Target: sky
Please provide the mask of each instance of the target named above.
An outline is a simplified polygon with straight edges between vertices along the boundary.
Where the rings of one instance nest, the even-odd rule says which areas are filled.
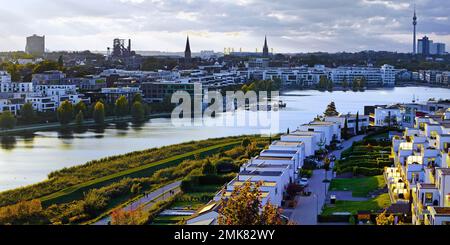
[[[46,48],[51,51],[68,50],[90,50],[105,51],[107,47],[111,47],[113,38],[133,39],[133,50],[180,52],[184,50],[186,37],[189,34],[193,52],[204,50],[214,50],[222,53],[225,47],[232,48],[236,51],[261,51],[265,35],[267,35],[270,48],[277,53],[312,52],[320,51],[327,52],[353,52],[365,50],[380,50],[404,52],[412,52],[412,18],[414,6],[413,0],[251,0],[59,0],[24,0],[18,1],[0,0],[0,51],[25,50],[25,37],[33,34],[46,35]],[[426,34],[436,42],[444,42],[450,50],[450,0],[415,0],[418,18],[418,38]]]

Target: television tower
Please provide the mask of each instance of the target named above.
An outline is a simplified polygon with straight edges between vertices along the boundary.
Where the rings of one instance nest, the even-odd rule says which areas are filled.
[[[416,27],[417,23],[416,8],[415,4],[414,3],[414,7],[413,24],[413,55],[417,54],[416,39]]]

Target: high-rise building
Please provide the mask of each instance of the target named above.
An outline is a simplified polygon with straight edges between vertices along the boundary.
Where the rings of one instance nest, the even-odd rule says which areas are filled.
[[[187,39],[185,51],[185,61],[190,61],[192,57],[192,55],[190,45],[189,37],[188,35]]]
[[[269,57],[269,49],[267,41],[267,37],[265,37],[265,40],[263,50],[263,57]]]
[[[426,36],[422,37],[424,38],[418,40],[418,53],[422,55],[430,55],[430,41],[433,42]]]
[[[35,33],[33,36],[27,37],[26,42],[25,52],[29,54],[34,56],[41,57],[44,55],[45,51],[45,36],[37,36]]]
[[[416,41],[416,31],[417,19],[415,5],[414,7],[413,24],[413,54],[417,54]]]
[[[424,38],[418,40],[418,53],[425,56],[430,55],[444,55],[445,53],[445,44],[443,43],[435,43],[426,36],[422,37]]]

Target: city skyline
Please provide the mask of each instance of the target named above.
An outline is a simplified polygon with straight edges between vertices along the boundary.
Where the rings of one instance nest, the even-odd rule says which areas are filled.
[[[329,1],[316,1],[312,3],[305,1],[285,1],[281,3],[247,0],[218,2],[214,0],[193,1],[102,0],[88,5],[71,0],[59,1],[50,5],[43,0],[32,0],[27,3],[13,3],[0,7],[0,27],[5,31],[0,40],[0,51],[9,51],[24,50],[26,37],[35,34],[46,36],[46,48],[52,51],[66,50],[71,51],[83,50],[104,51],[110,46],[113,38],[132,38],[134,50],[145,51],[182,52],[185,46],[185,37],[190,35],[192,52],[210,49],[220,53],[226,48],[253,52],[257,49],[261,52],[261,42],[266,34],[275,53],[318,52],[354,52],[366,50],[411,52],[411,41],[412,35],[411,20],[415,4],[410,1],[362,0],[357,2],[346,0],[334,1],[331,9]],[[415,2],[419,23],[417,27],[417,38],[426,35],[431,39],[450,44],[450,24],[447,13],[450,9],[450,3],[433,0],[421,0]]]

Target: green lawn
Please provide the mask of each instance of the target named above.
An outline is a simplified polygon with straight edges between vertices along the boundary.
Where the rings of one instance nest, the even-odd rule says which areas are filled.
[[[353,178],[337,179],[333,179],[330,186],[330,191],[352,191],[352,195],[355,197],[366,197],[369,192],[385,187],[385,182],[382,175],[377,176],[366,177],[360,178]]]
[[[385,193],[373,199],[366,201],[340,201],[338,200],[334,206],[328,205],[323,209],[322,215],[331,215],[336,212],[349,212],[355,215],[359,211],[376,211],[387,207],[391,205],[389,194]]]

